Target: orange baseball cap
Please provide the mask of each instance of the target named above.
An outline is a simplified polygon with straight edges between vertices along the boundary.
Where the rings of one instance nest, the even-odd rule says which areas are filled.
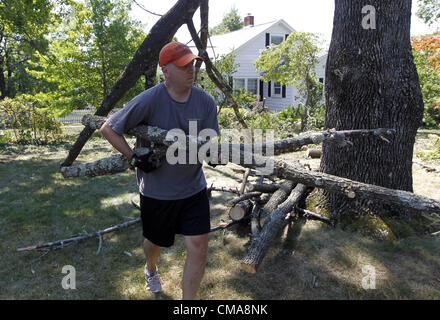
[[[159,54],[159,63],[161,67],[169,63],[172,63],[177,66],[181,67],[186,65],[195,59],[202,61],[204,60],[201,57],[194,55],[187,45],[179,42],[170,42],[164,46],[161,50]]]

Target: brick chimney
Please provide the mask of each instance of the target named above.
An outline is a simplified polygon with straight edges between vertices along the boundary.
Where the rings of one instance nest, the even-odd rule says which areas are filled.
[[[254,16],[252,16],[249,12],[248,14],[245,18],[244,16],[244,27],[250,26],[253,27],[254,25]]]

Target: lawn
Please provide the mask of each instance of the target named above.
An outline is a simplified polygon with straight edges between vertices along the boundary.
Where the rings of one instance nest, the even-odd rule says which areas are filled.
[[[67,155],[70,143],[50,146],[30,146],[0,145],[0,248],[2,255],[0,262],[0,299],[181,299],[180,283],[185,257],[185,250],[182,237],[177,235],[175,245],[162,251],[159,261],[159,268],[164,289],[162,293],[156,294],[144,291],[142,236],[140,224],[104,235],[101,251],[97,255],[98,239],[92,238],[52,252],[36,251],[17,252],[17,248],[91,233],[138,217],[139,213],[130,202],[139,200],[133,172],[129,171],[116,175],[91,178],[63,179],[58,167]],[[199,293],[199,299],[234,299],[238,300],[267,299],[440,299],[440,236],[413,235],[391,242],[379,241],[327,226],[315,221],[302,221],[287,229],[279,241],[271,248],[255,276],[244,272],[239,265],[249,246],[249,227],[237,225],[225,231],[217,231],[210,234],[207,269]],[[440,173],[427,171],[419,165],[414,164],[414,192],[440,200]],[[415,148],[415,160],[440,169],[440,161],[429,157],[429,152],[435,147],[434,142],[440,135],[438,131],[420,131]],[[232,169],[238,167],[231,164],[223,167],[204,167],[208,183],[220,187],[239,187],[239,177]],[[96,133],[83,149],[76,163],[89,162],[116,152]],[[226,219],[224,202],[232,196],[214,191],[211,200],[212,226]],[[76,272],[76,289],[63,289],[62,282],[63,278],[62,267],[72,265]],[[284,158],[299,157],[316,167],[320,160],[307,160],[304,152],[280,156]],[[365,289],[365,281],[370,274],[367,270],[374,270],[375,279],[374,288]],[[73,142],[81,127],[65,127]]]

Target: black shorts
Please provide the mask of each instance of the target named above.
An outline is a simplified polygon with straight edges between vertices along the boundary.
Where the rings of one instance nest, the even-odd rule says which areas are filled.
[[[207,194],[206,188],[198,193],[187,198],[178,200],[159,200],[144,196],[140,193],[140,200],[141,216],[143,231],[143,236],[155,244],[162,247],[168,247],[172,246],[174,242],[175,234],[190,235],[199,235],[208,233],[210,230],[210,215],[209,200]]]

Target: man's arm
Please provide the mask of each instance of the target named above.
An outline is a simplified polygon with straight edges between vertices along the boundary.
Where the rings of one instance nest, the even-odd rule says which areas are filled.
[[[134,152],[128,144],[124,136],[120,135],[116,132],[105,122],[102,126],[101,125],[100,131],[113,147],[125,156],[128,160],[132,158]]]

